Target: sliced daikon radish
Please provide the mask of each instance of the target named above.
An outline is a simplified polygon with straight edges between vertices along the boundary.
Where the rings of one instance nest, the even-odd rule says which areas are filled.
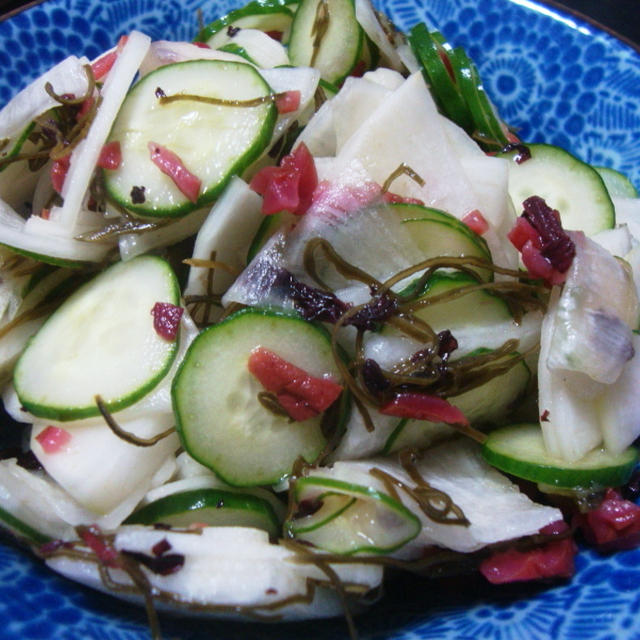
[[[239,273],[245,265],[250,238],[254,236],[264,217],[261,212],[261,199],[254,191],[250,190],[247,184],[238,177],[234,177],[209,213],[197,235],[192,257],[201,260],[209,261],[213,258],[217,261],[225,264]],[[189,278],[185,292],[185,296],[202,295],[213,292],[224,292],[232,283],[236,275],[220,269],[212,270],[206,267],[192,266],[189,273]],[[210,320],[218,314],[215,309],[211,309]],[[197,306],[194,315],[198,318]]]
[[[154,475],[179,446],[177,436],[173,434],[151,446],[139,446],[126,441],[115,435],[105,423],[76,421],[68,423],[41,422],[34,424],[31,437],[31,449],[49,475],[81,505],[95,514],[105,515],[129,498],[135,495],[138,502],[150,488]],[[173,426],[173,417],[169,414],[163,420],[143,418],[130,422],[118,421],[119,426],[125,431],[147,440]],[[52,428],[64,444],[56,448],[51,445],[53,437]]]
[[[343,608],[335,590],[317,586],[330,584],[327,576],[314,560],[313,553],[298,553],[269,542],[267,533],[257,529],[233,527],[206,527],[197,535],[132,525],[120,528],[113,543],[117,551],[125,550],[152,556],[154,546],[164,540],[170,545],[171,553],[185,557],[182,566],[170,575],[160,575],[140,566],[155,591],[165,596],[155,601],[164,609],[182,610],[192,606],[202,613],[215,613],[224,617],[240,618],[260,615],[261,619],[290,620],[337,616]],[[383,570],[379,566],[340,563],[332,566],[347,593],[356,597],[365,595],[380,584]],[[69,557],[62,553],[47,560],[48,565],[69,578],[103,591],[111,590],[102,582],[96,562]],[[118,584],[131,586],[131,579],[121,571],[110,570],[110,578]],[[114,595],[132,599],[119,590]]]
[[[378,184],[383,184],[401,163],[405,163],[424,180],[424,188],[406,176],[402,176],[392,182],[390,190],[403,196],[421,199],[428,206],[441,209],[461,218],[467,213],[478,207],[477,197],[446,137],[439,114],[422,76],[419,72],[411,76],[363,122],[359,130],[353,134],[337,156],[338,161],[348,164],[354,159],[359,159]]]
[[[53,107],[61,104],[46,92],[45,85],[49,82],[57,95],[71,94],[77,97],[85,95],[88,89],[88,78],[84,65],[88,65],[89,61],[83,57],[70,56],[53,67],[13,97],[0,112],[0,139],[7,138],[11,139],[37,117]]]
[[[147,52],[151,41],[149,37],[137,31],[133,31],[117,57],[101,91],[102,102],[86,136],[72,152],[70,166],[62,189],[63,205],[51,209],[51,219],[58,222],[67,230],[69,236],[74,236],[79,213],[103,146],[107,139],[113,123],[139,67]]]

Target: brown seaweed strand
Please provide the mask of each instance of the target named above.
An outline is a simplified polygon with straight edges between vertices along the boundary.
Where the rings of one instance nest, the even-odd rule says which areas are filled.
[[[437,499],[443,503],[442,513],[445,518],[451,513],[455,515],[446,522],[451,522],[457,524],[461,524],[465,526],[469,526],[470,522],[464,514],[461,508],[454,503],[448,494],[431,486],[422,476],[417,469],[416,462],[418,458],[418,454],[416,450],[412,449],[405,449],[399,453],[399,461],[401,465],[415,484],[417,488],[413,491],[421,490],[430,496],[429,500]]]
[[[92,124],[102,100],[102,96],[98,96],[93,103],[85,115],[80,118],[75,126],[71,130],[64,139],[60,140],[51,150],[49,155],[52,160],[58,160],[66,156],[73,151],[86,136]]]
[[[210,96],[204,96],[195,94],[180,93],[169,95],[161,95],[158,99],[159,105],[165,105],[180,101],[189,101],[202,103],[214,106],[249,108],[257,107],[269,103],[274,103],[280,97],[284,95],[283,93],[272,93],[254,98],[242,100],[236,99],[227,99]]]
[[[214,259],[207,260],[198,258],[189,258],[182,260],[182,263],[192,267],[204,268],[212,270],[218,269],[226,272],[234,276],[239,275],[240,270],[224,262],[218,261]]]
[[[328,30],[330,22],[330,13],[327,0],[320,0],[317,6],[313,24],[312,26],[311,35],[313,37],[312,50],[312,54],[309,66],[314,67],[320,48],[322,42]]]
[[[149,447],[154,445],[161,440],[175,432],[175,427],[172,427],[150,438],[142,438],[121,428],[113,417],[100,395],[95,395],[94,400],[107,425],[116,436],[130,444],[141,447]]]
[[[303,258],[303,265],[305,270],[314,281],[325,289],[329,289],[317,274],[314,252],[319,249],[332,264],[338,273],[346,278],[364,283],[369,286],[372,292],[378,292],[382,287],[382,283],[366,272],[348,262],[341,256],[336,251],[333,247],[326,239],[320,237],[316,237],[311,239],[306,243]]]
[[[92,97],[96,86],[95,79],[91,65],[87,64],[82,66],[87,77],[88,87],[84,95],[77,97],[69,97],[62,95],[56,93],[51,83],[47,82],[44,87],[47,94],[54,100],[62,105],[80,105],[84,102]]]
[[[386,486],[393,485],[407,495],[416,502],[420,509],[429,519],[440,524],[469,526],[469,522],[460,508],[454,504],[449,495],[431,486],[422,479],[415,487],[411,487],[401,480],[377,467],[370,469],[370,474],[384,482]]]
[[[293,422],[293,420],[278,400],[276,395],[270,392],[262,390],[257,395],[257,401],[270,413],[276,416],[289,418],[289,422]]]
[[[402,162],[387,178],[383,184],[381,189],[382,193],[387,193],[389,190],[393,182],[398,178],[403,175],[407,176],[421,187],[424,187],[425,183],[424,179],[408,165],[406,163]]]
[[[0,328],[0,338],[5,336],[16,327],[24,323],[46,315],[53,311],[61,304],[62,300],[54,300],[49,303],[33,307],[15,317]]]

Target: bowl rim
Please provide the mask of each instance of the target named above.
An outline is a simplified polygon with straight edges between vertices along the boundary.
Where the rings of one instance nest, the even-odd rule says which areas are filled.
[[[535,4],[545,5],[557,11],[576,18],[608,34],[633,49],[636,53],[640,54],[640,42],[636,42],[611,28],[603,24],[597,20],[574,8],[567,6],[556,0],[535,0]],[[6,12],[0,13],[0,22],[10,19],[23,12],[41,4],[48,2],[50,0],[31,0],[20,6]],[[513,2],[516,0],[504,0],[508,2]]]

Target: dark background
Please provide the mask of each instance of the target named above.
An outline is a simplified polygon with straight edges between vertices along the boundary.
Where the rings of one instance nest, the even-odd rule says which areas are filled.
[[[640,0],[562,0],[546,0],[547,4],[568,8],[589,17],[637,44],[640,43]],[[0,14],[26,4],[25,0],[0,0]],[[478,5],[482,6],[482,0],[478,0]]]

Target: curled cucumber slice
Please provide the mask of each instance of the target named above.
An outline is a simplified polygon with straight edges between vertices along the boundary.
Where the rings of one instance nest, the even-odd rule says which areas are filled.
[[[373,488],[329,478],[309,476],[295,481],[294,496],[299,511],[284,525],[292,536],[332,553],[351,554],[364,552],[371,553],[388,553],[402,546],[419,534],[421,527],[419,519],[400,502]]]
[[[95,400],[96,394],[101,396],[109,410],[116,411],[132,404],[153,388],[170,368],[178,347],[178,340],[167,340],[155,331],[152,310],[157,302],[179,305],[179,287],[174,273],[165,261],[157,257],[146,256],[116,264],[79,289],[61,305],[33,337],[17,363],[14,374],[14,384],[22,405],[35,416],[65,421],[100,415]]]
[[[210,526],[236,526],[258,528],[266,531],[272,536],[277,536],[279,531],[279,521],[271,505],[266,501],[252,494],[214,488],[202,488],[173,494],[160,498],[144,506],[129,517],[126,524],[139,524],[150,525],[161,522],[176,527],[185,527],[198,523]]]
[[[502,471],[530,481],[561,488],[576,488],[591,489],[620,486],[628,480],[638,459],[638,451],[631,446],[619,454],[613,454],[604,449],[594,449],[575,462],[569,462],[550,455],[545,448],[540,427],[534,424],[518,424],[502,428],[492,432],[482,447],[482,455],[487,462]]]

